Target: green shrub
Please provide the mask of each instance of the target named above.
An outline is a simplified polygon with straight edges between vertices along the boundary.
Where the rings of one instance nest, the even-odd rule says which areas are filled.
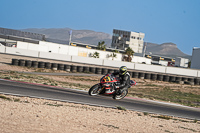
[[[126,108],[120,106],[116,106],[116,107],[118,110],[122,110],[126,111]]]

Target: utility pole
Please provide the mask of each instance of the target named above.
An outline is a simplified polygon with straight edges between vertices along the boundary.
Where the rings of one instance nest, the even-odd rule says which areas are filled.
[[[71,45],[71,41],[72,31],[71,29],[69,32],[69,45]]]

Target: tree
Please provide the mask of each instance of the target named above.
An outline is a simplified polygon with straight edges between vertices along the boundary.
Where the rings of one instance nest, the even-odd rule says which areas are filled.
[[[99,54],[100,53],[96,52],[92,55],[92,57],[97,58],[99,58]]]
[[[111,52],[118,53],[120,52],[118,50],[114,50]]]
[[[111,56],[112,60],[115,60],[113,59],[117,57],[117,53],[116,55],[114,52],[110,54],[109,57],[110,58]]]
[[[128,57],[124,57],[125,61],[131,62],[134,52],[129,46],[125,51],[125,53],[127,56]]]
[[[191,68],[191,61],[189,61],[188,64],[188,68]]]
[[[98,42],[98,44],[97,49],[100,50],[104,50],[105,52],[106,48],[106,45],[104,41],[100,42]]]

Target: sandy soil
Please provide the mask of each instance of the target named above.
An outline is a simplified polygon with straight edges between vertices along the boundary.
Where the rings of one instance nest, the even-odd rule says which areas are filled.
[[[177,118],[172,118],[169,120],[159,118],[155,115],[150,114],[144,115],[143,113],[132,111],[125,111],[121,110],[84,105],[69,103],[54,101],[39,99],[25,97],[5,96],[11,100],[0,99],[0,133],[11,133],[15,132],[20,133],[47,133],[47,132],[51,133],[55,132],[60,133],[67,133],[78,132],[85,133],[92,132],[90,133],[99,132],[116,132],[123,133],[127,132],[134,133],[161,133],[170,132],[179,133],[200,132],[200,122],[196,123],[195,124],[193,120],[189,120]]]
[[[134,133],[164,133],[168,132],[172,133],[187,133],[200,132],[200,123],[199,121],[163,116],[159,119],[160,115],[150,114],[140,113],[142,112],[128,111],[99,107],[70,103],[40,99],[24,97],[20,97],[4,95],[0,94],[0,133],[14,133],[12,132],[20,133],[51,133],[55,132],[60,133],[75,133],[79,132],[84,133],[92,132],[97,132],[101,133],[106,132],[116,132],[123,133],[127,132]],[[0,70],[25,71],[35,71],[24,67],[11,66],[6,64],[11,62],[11,57],[6,55],[3,57],[0,53]],[[162,118],[170,118],[168,120]]]

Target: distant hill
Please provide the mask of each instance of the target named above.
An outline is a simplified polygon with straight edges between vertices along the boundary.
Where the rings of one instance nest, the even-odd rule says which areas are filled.
[[[146,52],[147,54],[152,53],[154,55],[161,55],[171,57],[180,57],[189,58],[189,59],[192,57],[184,53],[180,50],[178,49],[176,44],[169,42],[171,43],[165,43],[158,45],[160,44],[150,43],[149,42],[147,43]]]
[[[69,31],[72,30],[72,39],[71,37],[72,42],[76,42],[83,43],[87,44],[96,45],[101,41],[106,41],[104,42],[108,45],[106,46],[110,46],[112,38],[113,37],[109,34],[101,32],[97,32],[90,30],[73,30],[69,28],[63,28],[57,29],[59,28],[44,29],[40,29],[32,28],[30,29],[25,29],[21,30],[24,31],[36,33],[45,34],[47,39],[48,40],[49,40],[66,44],[69,40]]]
[[[45,34],[48,41],[50,41],[63,44],[68,44],[69,38],[69,31],[72,30],[72,42],[76,42],[94,45],[97,45],[99,41],[105,41],[107,45],[107,47],[111,47],[112,35],[105,33],[101,32],[97,32],[90,30],[73,30],[69,28],[54,28],[46,29],[42,28],[42,29],[31,28],[29,29],[22,29],[22,31],[32,32],[34,33]],[[177,48],[176,44],[170,42],[170,43],[157,44],[148,42],[147,45],[146,52],[147,54],[150,52],[155,55],[161,55],[176,58],[174,57],[179,57],[190,58],[192,57],[188,55],[183,53],[182,51]]]

